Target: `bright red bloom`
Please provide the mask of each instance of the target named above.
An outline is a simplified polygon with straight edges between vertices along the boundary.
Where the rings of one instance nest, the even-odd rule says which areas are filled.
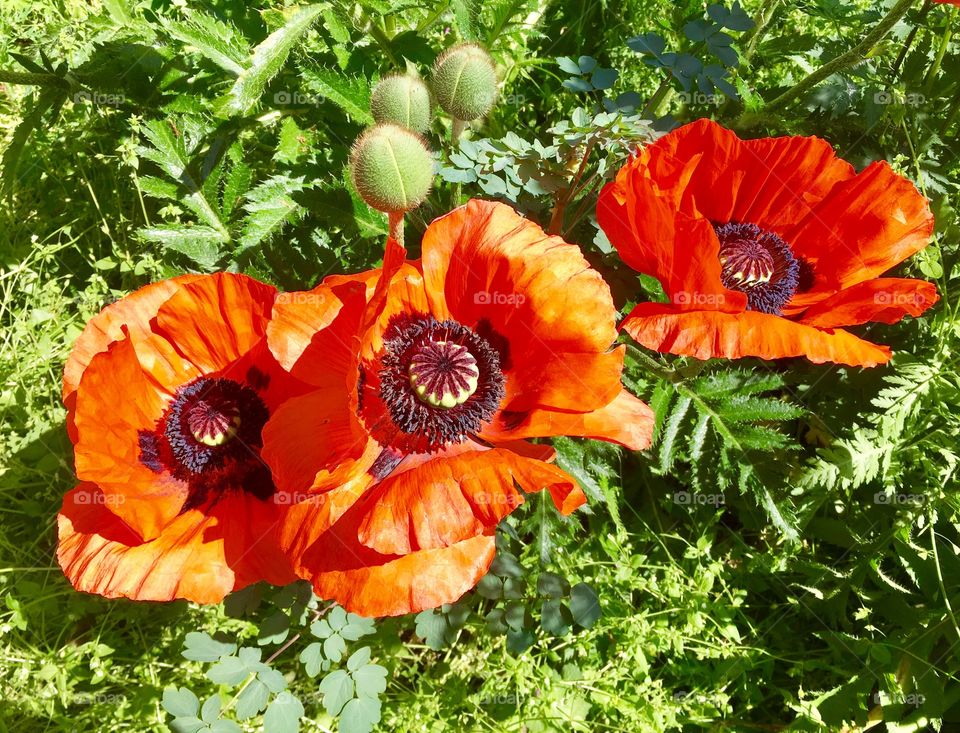
[[[151,285],[110,306],[88,324],[65,366],[64,395],[80,485],[66,495],[59,519],[58,561],[75,588],[105,596],[147,600],[189,599],[198,602],[218,602],[229,592],[262,579],[282,585],[296,578],[278,546],[278,512],[270,472],[260,458],[261,431],[271,412],[299,386],[271,357],[264,337],[277,294],[275,289],[242,275],[220,274],[208,276],[188,276]]]
[[[420,262],[403,263],[403,252],[390,242],[383,269],[352,278],[330,278],[314,292],[313,307],[298,306],[296,294],[275,310],[268,337],[273,353],[296,377],[316,383],[318,390],[286,402],[264,428],[264,456],[273,469],[276,484],[292,498],[281,541],[291,554],[298,573],[311,580],[318,595],[332,599],[365,616],[399,615],[454,601],[477,583],[493,561],[495,525],[524,500],[523,492],[547,490],[562,513],[569,514],[586,500],[574,479],[551,464],[553,449],[525,439],[558,435],[587,436],[641,449],[650,445],[652,412],[620,384],[624,348],[614,348],[616,315],[609,289],[576,247],[548,235],[505,205],[473,201],[432,223],[425,234]],[[331,306],[344,320],[339,328],[321,301],[337,302],[359,296],[370,304],[351,329],[344,315],[355,310]]]
[[[634,269],[659,278],[670,303],[639,303],[621,325],[639,343],[654,350],[699,358],[780,357],[805,356],[812,361],[872,366],[889,361],[890,349],[860,339],[841,328],[871,322],[895,323],[906,315],[918,316],[939,299],[932,282],[879,276],[928,245],[934,220],[925,197],[884,162],[875,162],[858,174],[820,138],[784,137],[744,141],[711,121],[701,120],[674,131],[638,153],[603,190],[597,208],[598,221],[625,262]]]

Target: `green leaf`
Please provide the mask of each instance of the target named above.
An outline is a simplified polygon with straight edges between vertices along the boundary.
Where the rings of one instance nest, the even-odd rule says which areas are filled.
[[[243,208],[249,213],[244,220],[238,246],[237,254],[244,252],[279,234],[285,226],[297,220],[303,213],[302,207],[293,200],[290,194],[303,189],[303,178],[292,179],[284,176],[275,176],[260,184],[247,194],[247,202]]]
[[[357,696],[375,698],[385,692],[387,671],[383,666],[374,664],[366,664],[353,672],[353,677],[355,684]]]
[[[198,699],[194,693],[186,688],[169,687],[164,689],[161,703],[164,710],[174,717],[193,717],[198,715],[200,704]]]
[[[424,640],[428,647],[434,650],[444,649],[452,643],[456,633],[450,626],[445,616],[440,612],[434,609],[428,609],[418,614],[415,618],[415,632],[417,636]]]
[[[453,0],[452,4],[457,28],[462,38],[467,41],[478,41],[482,38],[479,25],[479,18],[482,5],[478,0]]]
[[[347,76],[334,70],[318,67],[303,69],[301,75],[305,85],[310,91],[329,100],[338,106],[357,122],[365,125],[374,124],[374,119],[369,111],[370,85],[365,78]]]
[[[207,699],[203,704],[200,714],[202,720],[208,724],[209,724],[216,720],[219,716],[221,706],[221,702],[219,697],[215,695]]]
[[[378,698],[360,697],[349,701],[343,709],[340,718],[339,733],[370,733],[381,719],[381,704]]]
[[[305,711],[303,706],[299,699],[286,690],[277,695],[266,711],[263,718],[263,730],[272,733],[297,733],[299,729],[299,722]]]
[[[140,228],[138,235],[145,241],[157,244],[186,256],[205,270],[213,270],[221,257],[220,246],[224,241],[220,232],[202,225],[190,226],[172,224]]]
[[[290,164],[296,163],[303,153],[305,148],[309,146],[313,133],[301,129],[293,117],[285,117],[281,123],[278,138],[278,143],[274,158],[278,162]]]
[[[289,633],[290,625],[290,618],[285,612],[278,611],[267,618],[262,624],[259,631],[257,642],[260,646],[274,644],[279,644],[286,640]]]
[[[369,662],[371,657],[371,651],[370,647],[362,647],[352,654],[347,661],[347,668],[350,672],[354,672]]]
[[[542,572],[538,579],[537,586],[538,594],[554,599],[566,596],[570,591],[570,584],[566,579],[559,575],[549,572]]]
[[[562,601],[558,600],[548,600],[543,602],[541,609],[541,627],[546,631],[556,636],[562,636],[567,634],[570,630],[573,619],[570,611]]]
[[[339,634],[344,638],[351,641],[357,640],[364,636],[375,633],[375,620],[350,613],[347,616],[347,623],[339,630]]]
[[[587,583],[579,583],[571,589],[570,611],[574,622],[584,628],[590,629],[602,615],[598,597],[593,589]]]
[[[333,716],[338,715],[343,708],[354,696],[354,680],[345,670],[336,670],[325,676],[321,682],[318,689],[323,696],[323,703],[327,713]]]
[[[189,11],[185,21],[168,22],[163,26],[170,36],[195,49],[202,55],[220,67],[236,76],[244,72],[250,52],[249,45],[233,26],[221,21],[213,16],[199,11]]]
[[[271,34],[255,48],[251,59],[239,76],[231,89],[217,104],[217,113],[222,116],[244,115],[251,111],[261,98],[268,82],[281,70],[289,54],[324,8],[321,4],[302,7],[293,14],[284,26]]]
[[[333,662],[339,662],[346,652],[346,644],[342,637],[338,634],[333,634],[323,642],[323,648],[325,656]]]
[[[326,660],[320,642],[313,642],[301,651],[299,658],[300,662],[304,664],[307,674],[311,677],[317,676],[323,669]]]
[[[231,720],[223,719],[219,719],[212,723],[209,728],[210,733],[244,733],[238,724]]]
[[[170,727],[173,733],[197,733],[202,730],[208,730],[207,726],[201,719],[194,717],[179,717],[170,722]]]
[[[340,605],[335,605],[329,612],[327,616],[327,620],[331,629],[339,632],[348,622],[347,612]]]
[[[221,656],[233,654],[236,650],[236,644],[217,641],[204,632],[188,632],[185,638],[183,655],[187,660],[206,662],[217,661]]]
[[[234,656],[226,656],[208,670],[206,676],[215,683],[231,686],[235,686],[241,683],[248,677],[250,673],[246,664],[238,658]]]
[[[258,673],[258,679],[265,684],[268,689],[275,694],[279,693],[286,689],[287,685],[286,680],[281,672],[272,668],[264,666]]]
[[[239,694],[235,708],[238,720],[246,720],[260,713],[266,707],[269,697],[269,689],[258,679],[254,679]]]

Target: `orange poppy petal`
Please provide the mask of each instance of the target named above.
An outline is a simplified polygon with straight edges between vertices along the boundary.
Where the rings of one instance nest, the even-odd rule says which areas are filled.
[[[276,295],[276,289],[244,275],[228,273],[216,273],[185,284],[159,308],[156,318],[156,330],[175,346],[184,357],[206,374],[214,373],[227,367],[257,344],[265,335]]]
[[[504,409],[527,409],[543,406],[565,409],[595,409],[612,400],[620,387],[616,364],[621,355],[606,355],[616,337],[614,309],[610,291],[600,274],[591,268],[577,247],[551,236],[504,204],[475,200],[434,221],[424,234],[422,268],[431,312],[439,321],[450,317],[471,328],[488,328],[508,342],[508,364],[503,365],[513,386],[503,404]]]
[[[893,171],[884,160],[872,164],[854,178],[837,185],[824,200],[784,235],[796,255],[808,261],[817,275],[817,290],[829,287],[836,291],[876,277],[922,249],[929,243],[934,227],[933,216],[928,203],[911,182]]]
[[[67,426],[72,441],[77,440],[73,417],[75,406],[75,392],[85,369],[96,354],[106,350],[111,342],[130,336],[142,337],[150,333],[150,321],[154,318],[159,307],[166,300],[182,285],[198,278],[197,274],[178,277],[150,284],[131,293],[106,307],[89,321],[76,341],[64,366],[62,397],[68,413]]]
[[[108,508],[110,498],[90,483],[80,485],[66,495],[58,521],[58,561],[68,579],[79,590],[112,598],[123,597],[135,600],[167,601],[185,599],[200,603],[218,603],[228,593],[262,579],[277,584],[290,583],[296,578],[276,546],[275,515],[264,503],[240,495],[223,497],[207,515],[195,510],[180,515],[155,539],[145,542]]]
[[[139,430],[152,428],[163,413],[170,396],[144,371],[132,341],[126,339],[112,343],[108,350],[94,356],[84,373],[78,390],[75,420],[78,432],[75,454],[76,473],[80,479],[97,483],[109,499],[109,507],[144,539],[154,539],[179,512],[187,495],[187,485],[165,474],[156,474],[140,462]]]
[[[573,478],[554,466],[521,456],[509,450],[493,449],[437,458],[384,480],[363,502],[363,517],[358,526],[358,536],[361,543],[383,554],[402,554],[448,546],[489,531],[525,500],[516,485],[529,493],[547,488],[561,513],[568,514],[585,502],[585,497]]]
[[[734,133],[707,119],[702,119],[675,130],[654,143],[653,147],[682,161],[698,158],[699,164],[683,194],[686,210],[697,212],[709,221],[723,223],[734,221],[753,223],[780,234],[825,198],[837,183],[854,177],[853,167],[838,157],[828,142],[816,137],[782,137],[742,140]]]
[[[820,328],[830,328],[862,324],[868,322],[896,323],[908,315],[916,317],[920,315],[940,299],[934,283],[914,279],[880,278],[850,286],[807,310],[799,320],[803,324]]]
[[[636,271],[650,274],[659,280],[670,300],[679,309],[714,309],[728,311],[743,311],[746,306],[746,295],[728,290],[722,286],[719,256],[719,241],[709,221],[688,215],[679,210],[679,197],[658,188],[665,183],[662,178],[655,182],[646,166],[649,159],[642,154],[621,170],[616,181],[609,184],[602,190],[597,207],[598,222],[626,264]],[[682,248],[675,245],[679,242],[684,243]]]
[[[336,390],[315,390],[287,401],[274,411],[262,432],[264,444],[260,455],[270,467],[278,490],[294,494],[314,490],[326,490],[336,485],[352,473],[367,470],[370,462],[366,456],[369,438],[351,405],[351,394],[342,389]]]
[[[342,380],[356,368],[356,356],[359,346],[358,333],[366,302],[366,289],[362,283],[348,281],[333,287],[321,285],[310,291],[278,294],[267,329],[267,338],[271,352],[280,364],[298,379],[314,386],[342,385]]]
[[[567,412],[552,410],[535,410],[525,413],[500,415],[495,423],[487,426],[480,436],[493,442],[540,437],[567,436],[583,437],[614,442],[633,450],[644,450],[651,445],[654,417],[650,407],[625,389],[621,389],[616,398],[606,406],[588,413]]]
[[[874,366],[885,363],[892,357],[888,347],[872,344],[842,330],[823,330],[775,316],[754,311],[735,314],[712,312],[678,312],[660,304],[644,303],[637,306],[621,325],[638,343],[653,350],[704,359],[719,357],[733,359],[745,357],[776,358],[803,356],[816,363],[831,362],[853,366]]]
[[[366,617],[397,616],[421,611],[457,601],[486,574],[495,555],[495,539],[491,536],[481,535],[441,548],[416,552],[398,557],[378,555],[368,550],[362,560],[357,554],[359,547],[334,542],[318,543],[315,554],[326,556],[329,561],[322,570],[310,575],[316,595],[336,601],[348,611]]]

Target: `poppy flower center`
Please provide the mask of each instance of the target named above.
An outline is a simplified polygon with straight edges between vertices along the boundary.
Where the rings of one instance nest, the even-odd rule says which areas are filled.
[[[261,431],[269,416],[267,408],[255,390],[245,384],[230,379],[201,377],[178,389],[171,403],[153,428],[139,431],[140,461],[156,473],[167,472],[190,485],[190,497],[185,508],[199,504],[211,493],[218,493],[229,488],[239,488],[264,498],[274,492],[269,472],[260,460],[259,451],[262,446]]]
[[[428,341],[412,356],[408,370],[410,383],[419,399],[428,405],[437,408],[450,409],[462,404],[475,393],[479,382],[479,371],[477,361],[465,346],[447,341]]]
[[[800,274],[800,263],[794,256],[788,244],[776,234],[753,224],[732,222],[722,225],[713,225],[720,243],[719,258],[722,267],[721,280],[724,287],[744,293],[747,297],[748,309],[778,315],[797,290]]]
[[[505,393],[500,354],[486,339],[473,330],[453,320],[439,321],[428,315],[408,315],[393,319],[384,333],[384,348],[378,359],[366,368],[371,370],[362,381],[362,411],[381,443],[392,446],[403,452],[433,452],[448,444],[461,442],[478,431],[494,415]],[[376,416],[377,408],[381,405],[390,421],[387,425]]]

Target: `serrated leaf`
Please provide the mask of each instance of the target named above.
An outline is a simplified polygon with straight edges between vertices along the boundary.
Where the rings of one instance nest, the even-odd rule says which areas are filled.
[[[300,8],[292,15],[284,26],[270,34],[264,41],[255,48],[252,57],[228,93],[219,102],[217,106],[218,113],[223,116],[243,115],[251,111],[261,98],[268,82],[280,71],[293,47],[297,44],[323,10],[323,6],[318,4]]]
[[[369,81],[359,77],[351,77],[334,70],[319,67],[303,69],[301,75],[307,88],[312,92],[329,100],[342,109],[357,122],[366,125],[373,124],[374,120],[368,108],[370,91]]]
[[[220,20],[209,14],[197,11],[189,11],[185,21],[168,22],[164,25],[165,31],[174,38],[192,47],[205,57],[225,70],[237,76],[244,72],[250,53],[249,45],[233,26]]]
[[[253,248],[277,235],[289,224],[297,220],[303,213],[302,207],[294,201],[290,194],[303,189],[303,178],[292,179],[284,176],[275,176],[260,184],[246,195],[248,200],[243,207],[248,213],[243,222],[236,255]]]
[[[186,256],[207,271],[214,269],[221,256],[220,246],[224,243],[221,234],[215,230],[201,225],[193,226],[175,225],[171,224],[140,228],[137,233],[144,241],[155,243]],[[196,660],[200,661],[213,661],[211,660]]]

